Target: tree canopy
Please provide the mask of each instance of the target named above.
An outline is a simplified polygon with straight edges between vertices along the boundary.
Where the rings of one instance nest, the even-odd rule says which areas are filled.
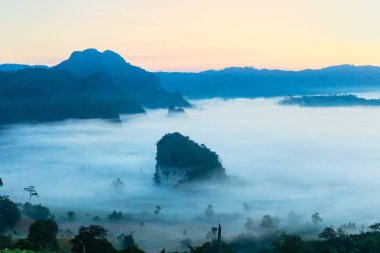
[[[213,177],[221,178],[225,176],[225,170],[221,163],[218,155],[203,144],[199,144],[195,142],[188,137],[176,132],[174,133],[169,133],[163,136],[157,143],[156,164],[156,171],[154,175],[154,180],[156,184],[164,184],[171,181],[175,183],[205,179],[209,179]]]

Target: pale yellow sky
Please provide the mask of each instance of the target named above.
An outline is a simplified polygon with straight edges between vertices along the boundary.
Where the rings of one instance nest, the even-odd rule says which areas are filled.
[[[54,65],[68,57],[72,51],[88,48],[109,49],[118,52],[129,62],[150,70],[184,70],[193,71],[230,66],[254,66],[260,68],[298,69],[309,68],[318,68],[336,64],[380,65],[380,0],[375,0],[0,0],[0,63],[18,63]]]

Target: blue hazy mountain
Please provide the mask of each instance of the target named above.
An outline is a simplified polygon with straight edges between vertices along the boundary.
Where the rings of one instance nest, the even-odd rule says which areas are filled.
[[[197,73],[165,72],[159,72],[156,74],[160,77],[162,86],[169,91],[179,90],[185,96],[192,98],[223,97],[227,98],[240,97],[264,97],[294,95],[300,95],[366,91],[376,89],[380,89],[380,67],[368,66],[339,65],[316,70],[289,71],[279,70],[258,69],[249,67],[232,67],[217,71],[211,70]]]
[[[177,92],[169,93],[162,88],[158,76],[141,68],[132,65],[128,63],[118,54],[109,50],[102,52],[95,49],[88,49],[86,50],[73,52],[70,57],[53,68],[58,69],[65,69],[79,76],[85,77],[99,71],[105,73],[118,88],[125,92],[143,106],[153,108],[160,108],[172,106],[177,106],[188,107],[191,105]]]
[[[332,107],[355,106],[380,106],[380,99],[369,99],[361,98],[357,96],[353,95],[318,95],[314,96],[305,96],[295,97],[291,96],[283,99],[278,104],[287,105],[296,105],[304,107]]]
[[[74,118],[79,119],[99,118],[106,119],[118,120],[121,113],[131,114],[138,113],[144,113],[144,109],[136,102],[114,85],[105,73],[97,72],[86,77],[80,77],[66,70],[39,68],[26,68],[21,70],[0,72],[0,124],[8,124],[28,122],[46,122],[62,120]]]
[[[11,64],[7,63],[5,64],[0,64],[0,71],[15,71],[27,68],[48,68],[48,66],[40,65],[35,65],[17,64]]]

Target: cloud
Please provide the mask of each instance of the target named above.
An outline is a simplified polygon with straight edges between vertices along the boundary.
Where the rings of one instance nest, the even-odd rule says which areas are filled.
[[[198,109],[187,110],[186,116],[168,117],[166,110],[148,110],[148,116],[136,117],[124,117],[122,126],[96,120],[74,121],[37,125],[18,125],[1,131],[0,146],[1,176],[5,184],[1,191],[16,201],[25,202],[28,196],[22,191],[23,187],[34,184],[41,197],[35,200],[56,210],[83,209],[87,212],[109,214],[113,210],[122,211],[147,222],[154,221],[153,209],[157,204],[162,206],[161,219],[166,221],[167,230],[166,238],[172,232],[175,239],[181,238],[181,232],[186,226],[194,237],[202,239],[211,225],[220,222],[226,227],[225,232],[228,236],[244,231],[244,221],[248,216],[257,220],[267,213],[281,218],[284,225],[288,212],[293,211],[304,214],[304,223],[310,222],[311,214],[318,211],[324,219],[325,225],[338,224],[351,221],[369,223],[378,219],[377,211],[380,207],[377,196],[379,190],[380,162],[380,136],[378,132],[380,124],[380,110],[373,108],[304,108],[276,105],[276,99],[240,99],[228,100],[215,99],[194,101]],[[179,131],[198,142],[203,143],[219,154],[225,168],[232,180],[227,183],[214,184],[210,183],[178,189],[157,188],[152,181],[155,162],[155,144],[165,133]],[[218,218],[209,222],[203,222],[205,208],[211,203]],[[116,178],[121,178],[125,185],[121,193],[117,193],[109,184]],[[248,202],[253,212],[246,214],[241,206]],[[132,225],[128,227],[138,235],[139,228]],[[226,222],[232,219],[236,222]]]

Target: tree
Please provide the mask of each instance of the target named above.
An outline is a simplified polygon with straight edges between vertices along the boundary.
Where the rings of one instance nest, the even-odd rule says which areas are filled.
[[[33,205],[29,203],[25,203],[22,207],[22,213],[35,220],[41,219],[43,220],[47,220],[51,215],[49,208],[46,207],[41,205],[42,204],[34,205]]]
[[[39,197],[39,196],[36,190],[36,187],[32,185],[29,186],[24,188],[23,190],[29,193],[29,200],[28,202],[30,205],[32,197],[35,196],[35,197]]]
[[[247,218],[246,222],[245,222],[244,226],[247,231],[252,232],[254,229],[254,222],[251,218]]]
[[[380,231],[380,223],[378,222],[376,223],[375,223],[369,226],[369,228],[373,231]]]
[[[12,229],[16,224],[16,223],[20,221],[21,215],[20,211],[18,209],[16,204],[10,200],[9,200],[7,196],[0,196],[0,233],[4,232],[9,229]]]
[[[123,216],[122,212],[118,212],[114,210],[108,217],[108,220],[115,221],[121,220],[123,217]]]
[[[111,243],[106,239],[108,231],[103,227],[99,225],[91,225],[87,227],[85,226],[80,226],[78,233],[70,242],[72,245],[72,251],[75,253],[115,253],[117,252],[113,247]]]
[[[312,221],[315,225],[316,234],[318,234],[318,223],[323,221],[321,217],[320,217],[318,212],[316,213],[314,213],[311,218]]]
[[[209,206],[205,209],[205,213],[206,217],[211,218],[212,218],[214,214],[214,210],[212,205],[210,204],[207,205]]]
[[[59,248],[58,242],[56,238],[58,230],[58,226],[56,222],[52,219],[44,220],[39,219],[32,224],[29,229],[29,234],[27,238],[32,248],[31,249],[40,251],[45,250],[57,251]]]
[[[276,228],[279,222],[279,220],[271,217],[270,215],[264,215],[261,221],[260,226],[263,228],[268,229],[272,229]]]
[[[74,221],[76,219],[76,215],[74,211],[69,211],[67,214],[67,219],[70,221]]]
[[[111,182],[111,186],[117,191],[120,192],[124,186],[124,182],[119,178],[117,178]]]
[[[330,241],[335,240],[337,237],[337,232],[331,227],[327,227],[319,234],[319,238],[324,239]]]
[[[157,217],[160,213],[161,211],[161,206],[157,205],[156,206],[154,212],[154,213]]]
[[[272,244],[275,250],[275,252],[288,253],[295,253],[302,252],[303,245],[301,237],[299,235],[295,235],[281,234],[278,239],[274,240]]]

